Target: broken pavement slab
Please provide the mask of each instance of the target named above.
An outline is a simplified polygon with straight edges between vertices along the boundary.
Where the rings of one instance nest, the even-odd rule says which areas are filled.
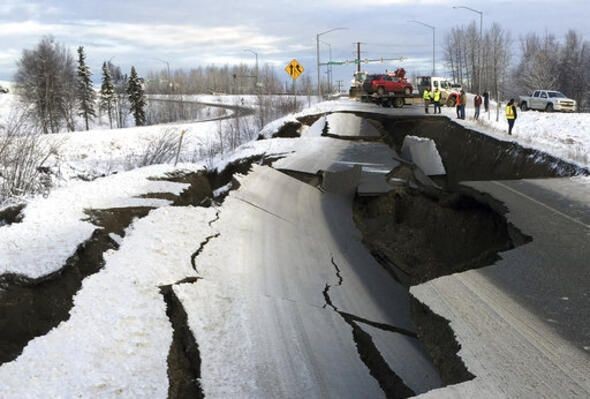
[[[372,257],[363,244],[352,219],[352,199],[319,190],[271,168],[254,165],[249,175],[237,177],[240,187],[226,198],[219,220],[214,225],[221,235],[209,243],[195,261],[202,279],[193,286],[174,287],[183,301],[193,303],[195,312],[188,312],[189,321],[199,319],[193,327],[201,348],[208,347],[208,355],[203,354],[203,373],[210,369],[213,374],[208,381],[214,392],[231,394],[233,387],[241,387],[255,395],[282,397],[379,397],[384,392],[372,390],[382,384],[373,376],[358,371],[371,369],[359,352],[375,350],[365,342],[359,344],[350,323],[361,322],[414,338],[407,290],[394,281]],[[219,342],[237,340],[232,334],[237,335],[241,341],[237,347],[226,345],[236,356],[236,376],[218,376],[216,369],[226,367],[228,355],[221,355]],[[420,343],[401,339],[388,344],[409,347],[391,351],[398,353],[410,353]],[[403,370],[401,363],[408,360],[389,358],[391,370]],[[412,381],[419,391],[426,390],[419,379]],[[418,375],[428,374],[433,370],[431,365],[427,371],[417,370]],[[193,295],[201,295],[209,300],[192,300]],[[365,387],[367,393],[356,394],[358,387]],[[204,288],[202,281],[214,284]],[[216,322],[220,315],[228,316]],[[219,296],[219,301],[209,299]]]
[[[307,146],[299,146],[295,152],[287,155],[273,164],[275,169],[300,172],[314,175],[321,171],[334,172],[346,171],[355,166],[360,166],[362,170],[358,191],[360,195],[378,194],[387,192],[392,189],[387,183],[385,175],[401,164],[401,158],[387,145],[380,143],[368,143],[348,141],[331,138],[321,138],[321,145],[314,144],[319,138],[301,138],[303,143],[310,142]]]
[[[426,176],[436,176],[445,175],[446,171],[440,155],[436,147],[436,143],[431,139],[414,136],[405,136],[403,142],[401,151],[402,157],[416,165]]]
[[[491,266],[439,278],[411,288],[411,293],[433,312],[447,319],[461,347],[459,355],[467,368],[476,378],[467,385],[450,386],[430,393],[424,397],[471,398],[478,392],[487,392],[496,397],[525,397],[548,398],[560,397],[585,398],[590,396],[590,353],[585,349],[589,344],[590,297],[587,289],[590,285],[587,261],[590,257],[590,249],[588,245],[590,209],[586,203],[576,200],[589,197],[588,184],[580,184],[577,177],[539,180],[471,182],[465,184],[501,202],[506,208],[508,221],[532,238],[531,242],[501,254],[502,259]]]
[[[355,139],[374,140],[378,139],[382,136],[379,131],[368,119],[357,116],[351,113],[343,113],[335,112],[328,115],[326,120],[328,128],[327,133],[328,136],[339,138]]]
[[[332,310],[275,297],[249,293],[245,295],[238,290],[214,283],[206,279],[194,284],[173,287],[188,313],[188,321],[199,345],[202,361],[201,381],[205,397],[280,398],[280,397],[323,398],[362,397],[383,398],[384,394],[359,357],[352,335],[351,328]],[[230,351],[219,350],[230,347]]]

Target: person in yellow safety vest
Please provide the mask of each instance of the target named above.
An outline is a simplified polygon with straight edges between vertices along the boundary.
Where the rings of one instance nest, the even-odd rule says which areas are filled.
[[[510,100],[507,105],[505,111],[507,121],[509,126],[508,133],[510,135],[512,134],[512,130],[514,126],[515,122],[517,118],[517,112],[516,107],[514,103],[514,99],[510,99]]]
[[[441,107],[440,103],[441,97],[441,93],[438,87],[436,87],[432,95],[433,100],[434,104],[434,113],[436,114],[438,108],[438,112],[440,115],[441,111]]]
[[[428,88],[426,88],[423,93],[423,97],[425,109],[425,113],[429,113],[429,105],[432,98],[432,96]]]

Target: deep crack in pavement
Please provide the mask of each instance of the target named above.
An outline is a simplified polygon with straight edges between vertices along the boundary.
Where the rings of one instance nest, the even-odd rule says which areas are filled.
[[[333,303],[329,295],[330,285],[326,284],[323,294],[326,301],[324,308],[329,307],[341,317],[352,329],[353,338],[360,358],[369,370],[369,372],[377,381],[388,399],[406,398],[416,395],[391,368],[383,357],[373,341],[372,337],[358,326],[356,322],[362,319],[340,311]],[[342,286],[343,280],[340,269],[332,256],[331,261],[339,281],[336,286]],[[373,326],[380,328],[378,323],[372,323]],[[387,331],[392,331],[388,327]]]

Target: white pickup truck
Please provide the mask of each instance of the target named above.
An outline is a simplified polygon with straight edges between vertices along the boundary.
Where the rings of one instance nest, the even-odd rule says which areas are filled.
[[[577,108],[576,101],[568,98],[563,94],[561,92],[548,90],[535,90],[531,96],[519,96],[519,106],[522,111],[533,110],[538,110],[550,112],[556,111],[569,112],[575,112]]]

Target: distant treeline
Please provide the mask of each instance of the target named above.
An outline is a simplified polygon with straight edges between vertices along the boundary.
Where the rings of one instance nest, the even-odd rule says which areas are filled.
[[[158,93],[165,94],[203,94],[212,92],[230,94],[280,94],[292,92],[292,85],[281,79],[279,73],[285,73],[267,64],[261,65],[257,72],[256,67],[245,64],[216,66],[218,65],[201,66],[189,69],[179,69],[170,71],[166,69],[149,72],[146,79],[146,92],[152,94]],[[297,93],[303,95],[311,95],[315,90],[309,75],[305,75],[297,80],[296,89]]]
[[[582,35],[574,31],[569,31],[561,41],[554,34],[548,33],[542,34],[530,33],[518,39],[519,56],[513,55],[513,40],[510,33],[498,24],[494,24],[483,32],[483,37],[480,41],[479,26],[473,23],[468,26],[455,27],[447,34],[444,43],[445,59],[452,78],[474,92],[490,91],[495,99],[499,95],[504,98],[526,94],[535,89],[545,89],[562,91],[566,95],[576,100],[582,110],[590,111],[590,42],[584,39]]]

